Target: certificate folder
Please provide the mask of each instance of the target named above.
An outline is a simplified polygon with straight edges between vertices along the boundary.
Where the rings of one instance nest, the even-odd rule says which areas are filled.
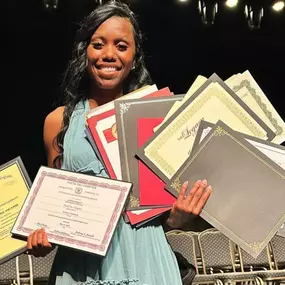
[[[135,155],[138,149],[138,133],[137,120],[143,118],[156,118],[165,117],[174,103],[183,99],[183,96],[179,96],[168,96],[137,99],[124,99],[115,101],[115,106],[117,127],[120,158],[122,170],[122,177],[124,180],[133,182],[133,191],[134,200],[139,208],[140,204],[139,173],[139,162]],[[131,204],[129,210],[132,210]]]
[[[175,173],[185,161],[191,152],[195,136],[201,120],[206,120],[215,123],[219,120],[226,121],[230,127],[237,131],[249,134],[263,139],[272,140],[275,134],[220,78],[215,73],[190,97],[177,109],[174,113],[136,153],[139,158],[158,176],[166,183],[170,181]]]
[[[25,200],[31,185],[31,181],[23,163],[20,157],[16,157],[16,158],[0,166],[0,264],[5,262],[14,257],[23,253],[26,249],[26,241],[14,239],[11,234],[11,230]]]
[[[254,257],[257,257],[272,238],[281,227],[285,220],[285,210],[284,206],[285,196],[285,170],[252,145],[240,135],[221,122],[218,122],[215,126],[202,141],[195,151],[185,162],[175,174],[170,182],[166,187],[170,192],[177,196],[182,183],[188,179],[190,186],[195,180],[207,178],[208,182],[213,188],[213,192],[202,211],[200,216],[216,228],[222,232],[234,242]]]
[[[39,228],[45,228],[50,242],[55,244],[69,247],[103,256],[106,254],[114,232],[118,222],[121,217],[127,199],[133,183],[120,181],[57,169],[42,166],[38,172],[23,206],[15,223],[12,229],[12,233],[16,236],[23,237],[27,237],[30,233]]]

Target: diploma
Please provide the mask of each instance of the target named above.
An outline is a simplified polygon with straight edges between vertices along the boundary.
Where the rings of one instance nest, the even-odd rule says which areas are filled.
[[[255,137],[248,136],[244,134],[239,134],[248,142],[273,161],[278,165],[285,170],[285,147],[271,142],[259,139]],[[203,140],[214,127],[215,129],[215,125],[205,121],[202,121],[200,124],[194,144],[191,155],[194,155],[196,150],[199,146]],[[276,234],[285,237],[285,224],[283,224],[281,228]],[[222,125],[222,121],[217,123],[218,124]]]
[[[12,233],[16,236],[26,237],[33,231],[39,228],[45,228],[50,242],[55,244],[69,247],[103,256],[106,254],[114,232],[132,186],[132,183],[120,181],[78,173],[69,172],[64,170],[54,169],[42,166],[39,170],[34,181],[28,196],[12,229]]]
[[[88,125],[104,163],[107,169],[109,176],[113,179],[122,179],[122,173],[120,159],[118,142],[116,121],[115,112],[115,100],[108,103],[93,109],[87,114],[87,125]],[[140,98],[148,95],[158,90],[155,84],[151,86],[146,86],[132,92],[124,96],[125,99],[130,98]],[[120,97],[118,101],[122,100]]]
[[[285,147],[281,145],[254,137],[245,134],[239,133],[244,139],[273,161],[285,170]],[[192,155],[203,140],[208,134],[215,126],[215,124],[212,124],[206,121],[202,121],[200,124],[195,141],[193,147],[191,155]],[[224,125],[222,121],[218,121],[217,124]]]
[[[120,163],[122,170],[122,179],[128,181],[132,181],[133,185],[133,199],[129,206],[128,210],[137,210],[141,205],[148,206],[157,204],[146,204],[142,203],[141,195],[141,190],[139,186],[139,162],[134,155],[138,148],[138,143],[142,134],[138,132],[138,126],[137,122],[139,118],[155,118],[157,119],[165,116],[175,102],[181,100],[184,96],[170,96],[171,92],[165,88],[153,93],[151,97],[140,99],[128,99],[117,101],[115,101],[116,120],[118,132],[118,139],[120,159]],[[163,203],[160,199],[160,205]],[[145,133],[145,128],[142,129]],[[152,130],[150,130],[151,134],[152,136]],[[170,195],[167,192],[166,195]],[[163,191],[165,193],[164,188]]]
[[[219,120],[223,120],[232,128],[240,132],[244,133],[264,139],[272,139],[274,134],[266,124],[258,118],[244,102],[216,75],[212,75],[202,87],[194,94],[168,119],[164,125],[157,130],[152,138],[144,144],[137,154],[139,158],[159,176],[164,182],[168,183],[175,173],[188,157],[191,152],[197,130],[201,120],[206,120],[215,124]]]
[[[190,88],[187,92],[184,97],[181,101],[175,102],[173,106],[165,117],[162,123],[153,130],[156,131],[180,108],[180,106],[183,104],[202,86],[207,80],[207,78],[200,75],[199,75],[193,83]]]
[[[189,186],[201,177],[205,177],[212,186],[214,190],[206,204],[202,210],[200,216],[214,227],[223,233],[235,243],[246,251],[255,258],[258,256],[272,238],[279,230],[285,221],[285,211],[284,206],[285,194],[284,190],[285,182],[285,170],[272,160],[251,143],[241,134],[232,130],[220,121],[216,124],[191,155],[180,168],[166,187],[167,190],[177,196],[184,181],[189,181]],[[274,152],[273,148],[267,147],[267,151]],[[265,209],[270,209],[270,215]]]
[[[249,71],[245,71],[244,73],[228,81],[227,83],[233,90],[263,121],[274,131],[276,135],[272,141],[275,143],[280,144],[285,141],[285,122],[278,113],[253,77]]]
[[[20,157],[18,157],[0,166],[0,264],[5,262],[14,257],[22,253],[26,250],[26,243],[27,242],[12,238],[11,234],[11,230],[21,208],[28,193],[31,184],[30,179],[27,173]]]

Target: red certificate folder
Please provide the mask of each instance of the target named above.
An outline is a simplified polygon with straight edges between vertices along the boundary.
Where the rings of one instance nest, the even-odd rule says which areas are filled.
[[[156,217],[166,212],[172,208],[170,207],[167,207],[163,208],[158,208],[147,210],[144,211],[144,212],[136,214],[137,211],[127,211],[127,214],[129,221],[132,225],[143,224],[144,221],[151,220]]]
[[[107,111],[98,114],[91,117],[87,119],[87,123],[101,156],[107,169],[107,171],[112,179],[121,179],[121,177],[118,177],[119,175],[115,170],[109,157],[115,157],[119,156],[119,150],[117,145],[117,150],[112,153],[108,153],[104,145],[108,144],[117,144],[118,142],[117,132],[116,127],[115,110],[114,108]],[[105,142],[103,142],[96,128],[96,126],[100,120],[108,119],[109,117],[110,125],[103,131],[103,135]],[[154,97],[165,96],[171,96],[170,88],[166,87],[159,90],[144,96],[142,98]]]
[[[139,168],[139,183],[140,201],[140,205],[144,206],[157,205],[172,205],[176,199],[169,192],[165,190],[165,183],[149,168],[145,165],[142,161],[138,160]],[[138,130],[138,146],[139,148],[154,134],[153,129],[157,126],[162,122],[164,118],[140,118],[137,120]]]

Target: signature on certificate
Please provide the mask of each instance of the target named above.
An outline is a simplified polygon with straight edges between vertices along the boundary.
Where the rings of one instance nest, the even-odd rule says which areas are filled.
[[[184,129],[182,130],[181,134],[178,138],[179,142],[180,140],[184,140],[190,137],[195,137],[201,121],[202,120],[205,118],[202,118],[202,119],[196,123],[193,127],[189,128],[188,126]]]

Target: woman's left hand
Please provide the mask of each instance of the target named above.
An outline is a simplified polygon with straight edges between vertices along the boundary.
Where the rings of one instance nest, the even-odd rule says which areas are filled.
[[[187,196],[186,194],[188,186],[188,182],[185,182],[182,186],[178,197],[176,201],[173,205],[171,210],[170,215],[167,221],[168,225],[172,228],[178,228],[182,229],[191,221],[191,217],[199,215],[202,209],[210,196],[212,191],[212,187],[207,185],[207,180],[204,179],[203,181],[197,180]]]

